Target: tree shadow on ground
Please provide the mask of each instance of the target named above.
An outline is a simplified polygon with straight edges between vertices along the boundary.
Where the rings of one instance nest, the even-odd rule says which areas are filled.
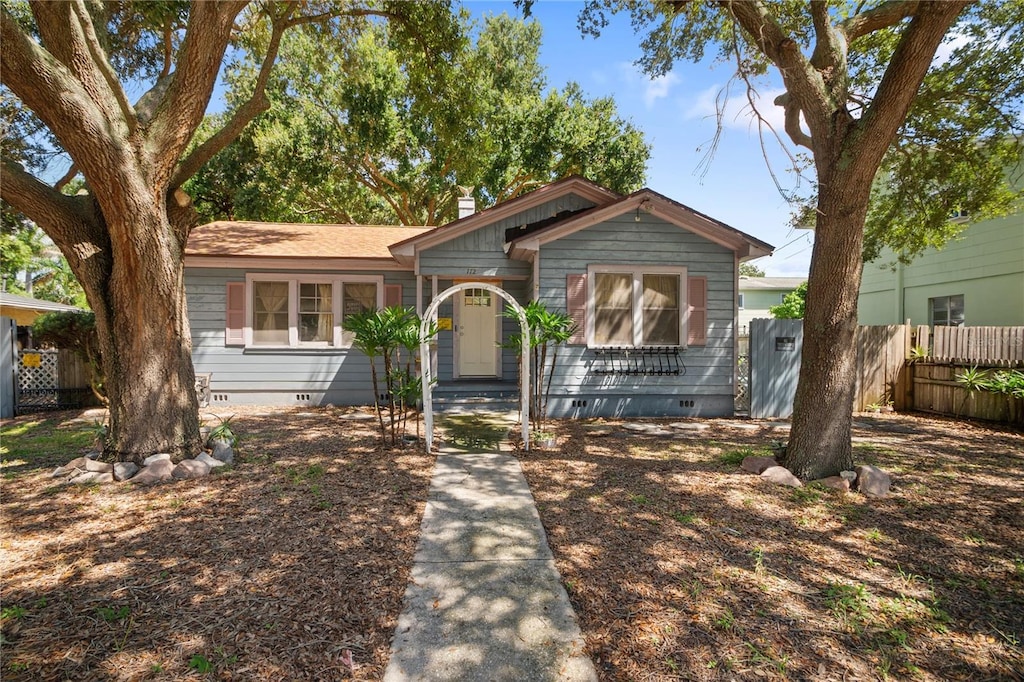
[[[1019,475],[1024,459],[1024,435],[1010,431],[902,416],[858,431],[857,463],[867,459],[895,473],[895,494],[884,501],[813,487],[790,490],[738,471],[735,453],[765,454],[778,427],[767,424],[758,431],[742,431],[720,424],[696,437],[588,437],[585,425],[563,421],[561,450],[520,453],[560,570],[602,679],[727,679],[754,677],[801,679],[867,679],[890,676],[924,679],[1012,679],[1024,666],[1021,648],[1024,618],[1024,537],[1020,512],[1024,484]]]
[[[220,677],[255,679],[337,679],[353,676],[370,679],[381,677],[409,572],[434,459],[414,450],[381,451],[373,423],[340,420],[338,410],[293,410],[240,410],[231,425],[240,436],[234,469],[201,479],[146,486],[119,484],[87,487],[58,485],[49,472],[79,453],[54,453],[5,473],[3,515],[4,608],[17,608],[4,619],[4,679],[183,679],[208,667]]]

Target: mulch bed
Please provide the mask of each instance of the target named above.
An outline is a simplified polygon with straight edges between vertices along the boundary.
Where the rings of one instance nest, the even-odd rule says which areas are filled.
[[[617,429],[570,422],[553,425],[560,436],[560,448],[521,453],[523,465],[591,655],[602,680],[722,680],[745,679],[842,680],[1016,680],[1024,675],[1024,438],[1020,432],[918,416],[859,418],[866,427],[855,429],[855,459],[889,470],[895,481],[894,495],[884,501],[813,487],[794,489],[776,486],[738,469],[743,455],[768,455],[771,440],[786,440],[770,423],[753,432],[721,426],[692,435],[644,437]]]
[[[994,428],[921,417],[887,416],[859,419],[870,427],[856,429],[855,457],[894,474],[894,496],[881,501],[817,488],[776,487],[737,469],[742,456],[763,453],[786,434],[768,423],[751,432],[716,423],[712,429],[659,437],[626,431],[617,423],[554,422],[559,448],[520,454],[567,589],[577,611],[590,653],[603,680],[864,679],[1020,679],[1024,658],[1024,434]],[[59,452],[20,463],[5,454],[0,534],[4,644],[1,675],[5,680],[286,679],[381,679],[409,572],[434,458],[413,451],[380,451],[374,422],[343,420],[341,410],[247,408],[230,423],[241,436],[234,469],[202,480],[147,486],[58,486],[49,472],[79,453]],[[65,413],[33,434],[84,428]]]
[[[4,609],[3,680],[125,680],[202,678],[279,680],[380,679],[387,662],[389,643],[405,591],[434,459],[412,449],[395,452],[379,450],[375,422],[340,420],[341,410],[238,409],[230,427],[240,436],[234,469],[207,478],[146,487],[121,484],[87,487],[56,485],[49,472],[79,453],[58,452],[25,465],[4,466],[0,560],[3,566],[2,602]],[[82,429],[62,413],[51,428]],[[14,422],[50,419],[55,415],[26,416]]]

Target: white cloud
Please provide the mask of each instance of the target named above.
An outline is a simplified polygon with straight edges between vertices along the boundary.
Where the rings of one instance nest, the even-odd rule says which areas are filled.
[[[675,73],[670,72],[653,78],[641,72],[634,63],[619,63],[619,74],[630,91],[638,92],[647,109],[651,109],[658,99],[665,99],[669,97],[672,89],[682,81]]]
[[[750,99],[743,87],[732,84],[724,91],[722,85],[716,84],[700,92],[684,106],[683,111],[685,117],[689,119],[713,119],[720,115],[723,127],[757,132],[758,113],[780,136],[784,136],[784,115],[783,108],[774,104],[775,98],[784,93],[783,89],[768,89],[750,92]]]
[[[944,41],[937,49],[934,57],[932,61],[932,65],[938,65],[946,63],[950,58],[956,49],[965,45],[970,42],[971,38],[963,34],[956,34]]]

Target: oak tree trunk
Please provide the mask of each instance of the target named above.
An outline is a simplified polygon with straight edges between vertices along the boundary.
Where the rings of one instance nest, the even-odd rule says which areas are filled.
[[[111,429],[104,453],[108,459],[139,462],[152,453],[170,453],[174,459],[194,456],[200,449],[198,408],[191,357],[191,342],[183,282],[182,246],[171,225],[163,202],[153,203],[148,196],[126,196],[126,211],[117,213],[121,225],[106,221],[111,238],[111,265],[106,283],[84,278],[83,285],[95,313],[109,404]]]
[[[859,174],[841,161],[826,164],[828,172],[821,175],[815,243],[809,274],[800,373],[795,399],[792,426],[783,464],[801,480],[810,481],[834,475],[853,468],[850,434],[856,375],[857,302],[862,270],[863,227],[868,205],[872,176],[864,170]],[[836,170],[845,166],[841,181]]]

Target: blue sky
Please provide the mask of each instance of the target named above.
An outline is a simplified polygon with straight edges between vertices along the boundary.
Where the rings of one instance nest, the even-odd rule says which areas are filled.
[[[680,63],[667,75],[652,80],[633,64],[641,55],[640,44],[642,37],[634,34],[627,15],[615,16],[599,38],[583,37],[577,26],[577,15],[584,4],[576,1],[544,1],[533,4],[532,15],[544,29],[541,61],[547,68],[548,86],[561,88],[569,81],[577,81],[589,97],[614,96],[621,116],[642,130],[652,149],[647,175],[648,187],[776,246],[776,255],[755,261],[770,276],[806,276],[810,261],[812,233],[789,227],[790,207],[780,194],[765,159],[757,129],[746,105],[746,94],[734,85],[726,107],[723,136],[709,165],[701,164],[716,130],[715,99],[733,73],[727,64],[715,64],[711,58],[700,64]],[[786,172],[786,158],[776,141],[767,139],[764,146],[779,182],[788,191],[806,191],[808,185]],[[770,103],[781,90],[780,82],[766,81],[760,91],[763,113],[781,133],[781,110]],[[474,16],[505,12],[517,17],[521,12],[511,3],[466,0],[463,4]]]

